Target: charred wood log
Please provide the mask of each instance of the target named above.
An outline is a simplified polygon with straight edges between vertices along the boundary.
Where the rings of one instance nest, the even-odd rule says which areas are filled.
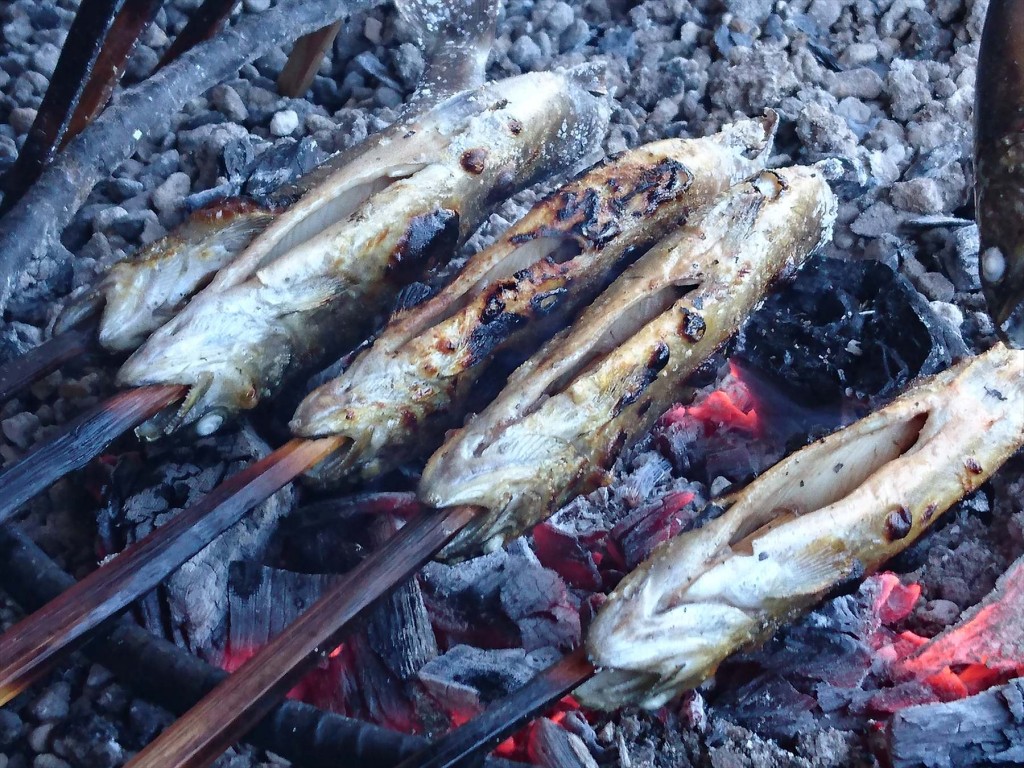
[[[158,67],[163,67],[179,57],[183,53],[198,44],[211,38],[219,32],[238,1],[236,0],[204,0],[203,4],[190,18],[186,26],[178,35],[166,51],[160,61]]]
[[[426,739],[399,733],[323,711],[308,705],[290,701],[277,707],[258,724],[250,734],[251,742],[307,768],[337,768],[346,765],[368,768],[389,768],[427,745]],[[85,654],[113,672],[139,695],[178,713],[184,712],[227,677],[227,673],[205,663],[170,643],[152,636],[123,617],[114,624],[109,632],[95,637],[84,649]],[[0,528],[0,585],[27,611],[36,610],[74,584],[74,579],[59,568],[39,547],[20,531]],[[514,768],[514,763],[491,758],[485,763],[489,768]]]
[[[33,264],[54,250],[56,260],[67,259],[67,252],[57,247],[61,233],[97,183],[134,152],[142,136],[164,133],[168,117],[190,100],[233,75],[239,68],[278,46],[316,30],[345,15],[373,5],[377,0],[285,0],[266,12],[246,16],[227,31],[190,50],[143,83],[126,91],[117,105],[112,106],[66,148],[3,219],[0,242],[0,308],[5,307],[19,275],[32,271]]]
[[[893,768],[936,768],[1003,765],[1021,765],[1024,761],[1024,679],[1019,678],[1006,685],[957,701],[908,707],[896,714],[888,725],[885,748]]]

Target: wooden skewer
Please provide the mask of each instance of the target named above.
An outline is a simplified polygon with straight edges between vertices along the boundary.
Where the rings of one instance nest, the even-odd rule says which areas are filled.
[[[310,87],[327,50],[332,44],[341,28],[342,22],[340,21],[300,38],[295,44],[277,81],[278,91],[284,96],[295,98],[301,97]]]
[[[162,0],[127,0],[111,27],[76,107],[66,132],[59,142],[60,148],[82,131],[105,107],[114,89],[120,81],[132,53],[135,49],[141,34],[152,21],[162,4]]]
[[[337,437],[311,441],[294,439],[263,459],[229,478],[203,499],[116,556],[45,607],[18,623],[0,638],[0,659],[4,660],[0,673],[0,704],[6,703],[57,661],[57,657],[104,621],[159,584],[161,580],[237,521],[250,509],[335,450],[341,442]]]
[[[362,612],[417,570],[480,512],[478,507],[458,506],[424,515],[408,524],[380,549],[347,574],[285,631],[252,658],[129,763],[130,768],[196,768],[210,764],[229,746],[246,734],[305,673],[341,642],[347,625]]]
[[[484,712],[440,739],[429,747],[403,761],[395,768],[452,768],[470,757],[493,748],[529,720],[593,676],[596,670],[581,647],[536,676],[520,689],[493,704]]]
[[[36,448],[17,462],[0,472],[0,523],[5,522],[28,500],[68,473],[85,465],[106,448],[114,439],[183,397],[187,389],[180,385],[153,385],[130,390],[117,394],[66,425],[60,434]]]
[[[0,366],[0,403],[5,402],[30,386],[36,381],[51,373],[67,362],[91,350],[95,342],[95,330],[91,325],[87,327],[74,328],[54,336],[32,349]]]
[[[121,0],[83,0],[72,23],[51,79],[35,119],[16,161],[3,179],[4,198],[0,204],[0,216],[10,210],[36,180],[55,153],[65,133],[116,16]]]

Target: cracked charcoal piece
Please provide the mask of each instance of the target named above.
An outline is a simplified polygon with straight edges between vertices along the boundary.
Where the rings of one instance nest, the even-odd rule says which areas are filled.
[[[912,378],[938,372],[967,353],[962,340],[934,311],[906,279],[879,262],[861,261],[847,262],[821,256],[810,261],[791,284],[768,298],[761,310],[750,319],[741,332],[736,349],[737,358],[811,405],[832,405],[851,396],[860,399],[888,398],[902,390]]]

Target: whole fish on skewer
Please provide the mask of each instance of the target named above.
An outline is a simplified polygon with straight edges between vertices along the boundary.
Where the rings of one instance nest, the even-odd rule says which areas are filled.
[[[515,344],[528,349],[556,326],[565,327],[575,309],[593,297],[613,275],[681,222],[689,213],[712,200],[736,182],[761,169],[770,152],[777,119],[773,112],[761,119],[740,121],[707,138],[658,141],[631,151],[579,176],[537,205],[490,247],[473,257],[450,284],[431,299],[401,311],[339,377],[319,387],[301,403],[291,424],[294,434],[309,438],[340,434],[349,440],[335,460],[318,464],[317,474],[321,482],[355,470],[365,479],[392,468],[421,450],[438,445],[442,431],[458,425],[469,392],[497,351]]]
[[[393,125],[372,135],[284,187],[257,200],[242,197],[216,202],[192,214],[180,227],[143,249],[135,258],[116,264],[100,282],[72,299],[55,323],[54,332],[58,337],[94,318],[98,319],[97,340],[102,347],[113,352],[132,352],[153,332],[183,308],[187,301],[237,258],[240,262],[222,278],[226,284],[245,278],[257,267],[352,213],[370,195],[429,161],[443,144],[479,107],[459,102],[434,111],[441,102],[483,85],[498,6],[497,0],[458,0],[449,4],[435,0],[396,0],[396,9],[417,35],[428,61],[421,82]]]
[[[441,555],[461,559],[498,546],[533,525],[573,497],[603,481],[620,448],[638,438],[679,396],[678,384],[734,333],[777,276],[797,267],[816,248],[830,237],[837,203],[821,170],[810,166],[763,172],[728,191],[694,222],[644,256],[592,305],[570,331],[558,335],[512,375],[506,388],[490,406],[449,439],[427,464],[419,489],[423,500],[435,506],[478,505],[488,510],[456,537]]]
[[[173,319],[156,332],[125,364],[117,377],[121,385],[183,384],[191,387],[185,402],[167,424],[157,419],[145,431],[150,437],[189,423],[202,435],[215,431],[227,416],[252,407],[278,390],[285,378],[331,351],[353,343],[368,330],[374,313],[368,309],[386,302],[430,264],[450,258],[494,202],[547,175],[575,167],[598,145],[609,115],[604,100],[595,94],[591,67],[563,73],[533,73],[493,83],[442,102],[380,152],[385,156],[403,157],[403,143],[432,135],[435,140],[410,160],[382,175],[379,167],[362,190],[371,192],[354,210],[307,239],[297,242],[295,232],[279,234],[280,218],[249,249],[227,267]],[[271,234],[280,238],[271,248],[262,244]]]
[[[578,692],[586,705],[614,709],[630,703],[654,708],[710,676],[724,657],[765,637],[847,580],[865,575],[911,544],[954,503],[980,486],[1024,443],[1024,352],[1001,346],[923,382],[886,407],[783,460],[734,497],[719,502],[728,511],[702,527],[664,543],[616,588],[590,628],[587,642],[590,658],[600,672]]]
[[[861,578],[916,541],[955,502],[980,486],[1024,443],[1024,352],[1000,346],[913,386],[890,405],[784,459],[737,494],[710,503],[721,515],[703,526],[661,544],[650,557],[618,585],[591,624],[583,646],[534,677],[530,682],[395,768],[451,768],[492,747],[570,691],[586,707],[611,710],[633,705],[657,708],[711,676],[723,659],[760,641],[849,580]]]

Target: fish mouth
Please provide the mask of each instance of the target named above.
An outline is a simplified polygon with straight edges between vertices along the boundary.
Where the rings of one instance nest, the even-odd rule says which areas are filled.
[[[355,449],[356,445],[355,441],[349,438],[343,438],[338,448],[302,475],[303,482],[316,490],[326,490],[338,486],[350,473],[358,458],[360,452]]]

